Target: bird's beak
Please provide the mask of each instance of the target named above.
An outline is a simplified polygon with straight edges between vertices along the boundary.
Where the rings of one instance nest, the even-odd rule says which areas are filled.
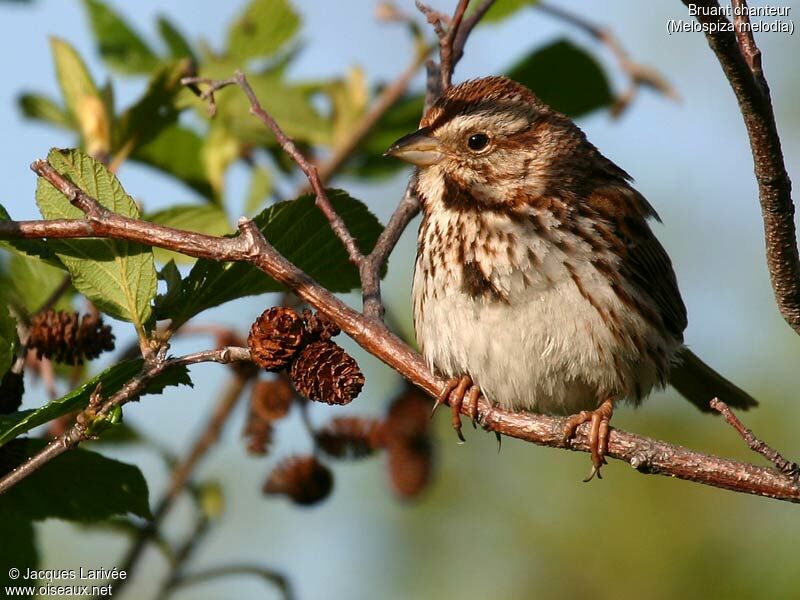
[[[402,137],[389,147],[383,156],[392,156],[421,167],[431,166],[439,162],[444,156],[438,139],[432,136],[429,128],[422,128],[422,129]]]

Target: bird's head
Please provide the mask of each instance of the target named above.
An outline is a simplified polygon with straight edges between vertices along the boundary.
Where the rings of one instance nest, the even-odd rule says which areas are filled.
[[[387,150],[386,155],[402,159],[420,167],[420,190],[435,192],[437,185],[448,185],[468,190],[473,200],[481,205],[496,206],[517,202],[520,197],[540,196],[549,192],[551,187],[567,188],[574,172],[593,149],[577,126],[568,118],[552,110],[524,86],[505,77],[488,77],[462,83],[447,90],[422,118],[419,130],[401,138]]]

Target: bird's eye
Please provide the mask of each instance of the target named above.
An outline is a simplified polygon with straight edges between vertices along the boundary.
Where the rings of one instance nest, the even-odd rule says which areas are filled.
[[[482,133],[474,133],[468,138],[467,143],[469,149],[476,152],[480,151],[484,149],[488,146],[489,142],[489,138],[486,134]]]

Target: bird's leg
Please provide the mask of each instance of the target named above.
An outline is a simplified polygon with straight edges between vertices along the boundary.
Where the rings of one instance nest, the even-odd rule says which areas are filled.
[[[605,455],[608,449],[609,429],[609,422],[613,412],[613,401],[609,399],[603,402],[595,411],[583,411],[570,417],[567,421],[564,428],[564,438],[565,442],[574,436],[577,427],[586,422],[591,422],[589,441],[593,468],[589,475],[584,481],[588,483],[596,474],[599,480],[603,477],[600,472],[601,467],[606,464]]]
[[[477,429],[478,415],[478,403],[481,395],[481,391],[479,387],[473,385],[469,392],[468,403],[468,413],[473,425],[473,429]]]
[[[461,409],[464,403],[467,392],[471,388],[468,400],[469,414],[474,423],[477,418],[477,414],[478,400],[480,396],[480,389],[473,385],[472,378],[465,374],[464,376],[452,378],[446,384],[441,393],[437,397],[434,405],[433,412],[441,405],[447,403],[451,406],[451,412],[452,424],[460,441],[464,443],[465,439],[461,430]]]

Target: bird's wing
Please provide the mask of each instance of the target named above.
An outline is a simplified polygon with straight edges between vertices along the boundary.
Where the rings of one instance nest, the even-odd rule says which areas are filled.
[[[677,339],[682,341],[687,322],[686,309],[679,292],[676,278],[671,261],[665,250],[653,233],[647,221],[648,217],[657,217],[653,209],[640,194],[627,185],[615,185],[597,189],[587,200],[587,204],[605,220],[613,230],[615,235],[624,247],[622,263],[623,274],[639,293],[650,298],[667,330]]]

